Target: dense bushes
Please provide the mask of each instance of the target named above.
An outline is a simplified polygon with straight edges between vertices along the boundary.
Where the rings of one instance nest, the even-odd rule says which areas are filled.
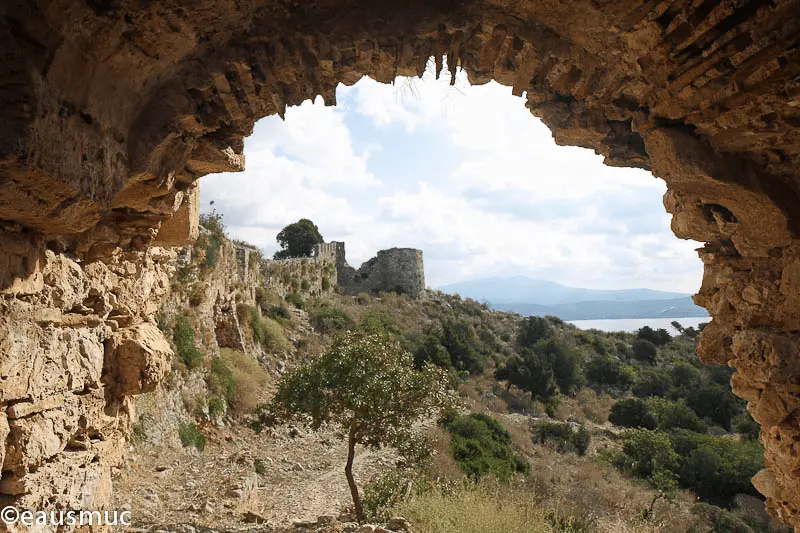
[[[731,430],[731,422],[734,416],[742,411],[744,403],[733,395],[728,385],[722,385],[715,383],[700,386],[686,393],[687,404],[702,418],[706,418],[718,424],[727,430]]]
[[[355,327],[355,322],[343,309],[327,304],[320,304],[308,310],[310,323],[317,329],[324,333],[329,333],[351,329]]]
[[[655,417],[650,411],[644,401],[638,398],[627,398],[618,401],[613,405],[609,416],[609,420],[612,424],[623,427],[653,429],[657,428],[657,422]]]
[[[473,413],[469,415],[457,416],[445,422],[444,426],[451,433],[451,447],[454,458],[464,472],[471,478],[476,480],[485,475],[491,473],[501,480],[508,480],[516,473],[528,474],[530,466],[526,461],[515,454],[511,447],[511,437],[507,430],[496,420],[485,414]]]
[[[732,429],[736,432],[741,434],[746,438],[752,440],[758,440],[760,432],[760,426],[752,417],[748,411],[744,411],[732,419]]]
[[[648,326],[643,326],[637,333],[637,339],[647,341],[656,346],[663,346],[671,341],[672,338],[668,331],[662,328],[654,330]]]
[[[587,450],[591,440],[591,436],[589,431],[584,425],[574,425],[569,423],[565,423],[545,421],[541,421],[534,424],[531,429],[533,441],[540,444],[548,444],[552,445],[560,452],[573,452],[583,456]]]
[[[445,322],[442,326],[441,335],[441,344],[449,353],[451,362],[456,370],[467,372],[471,374],[478,374],[482,372],[487,362],[484,356],[477,351],[478,340],[471,325],[465,321],[455,320]]]
[[[553,328],[547,318],[532,316],[523,319],[519,327],[516,342],[518,348],[529,348],[535,345],[539,341],[553,336]]]
[[[562,341],[552,337],[539,339],[531,348],[525,347],[519,349],[519,354],[511,356],[505,363],[497,368],[495,375],[498,380],[505,380],[523,390],[531,393],[533,397],[543,401],[547,401],[559,392],[566,394],[572,393],[583,380],[580,370],[580,356],[579,352]],[[519,336],[533,337],[530,333]]]
[[[613,424],[621,427],[668,430],[675,429],[685,429],[697,432],[705,433],[707,429],[706,425],[697,416],[685,403],[672,401],[657,397],[651,397],[644,401],[638,398],[628,398],[619,400],[613,405],[609,419]]]
[[[703,435],[684,430],[675,430],[668,435],[673,448],[682,460],[679,470],[681,484],[695,491],[700,497],[717,504],[728,505],[737,493],[741,493],[758,495],[750,480],[763,466],[763,450],[758,442],[750,441],[739,441],[726,437],[716,438],[710,435]]]
[[[659,488],[669,485],[669,480],[674,480],[682,486],[692,490],[702,499],[721,505],[730,505],[734,496],[739,493],[757,495],[749,479],[763,467],[763,451],[756,441],[739,441],[726,437],[716,437],[679,428],[670,432],[643,430],[628,430],[623,437],[623,450],[612,459],[619,468],[639,477],[646,478]]]
[[[508,359],[504,365],[496,369],[495,376],[497,380],[508,380],[509,387],[512,384],[531,394],[533,398],[543,401],[548,400],[558,393],[558,389],[552,368],[543,356],[531,350],[526,350],[520,355],[515,355]]]
[[[414,355],[415,364],[419,369],[427,362],[464,374],[481,374],[488,362],[487,357],[477,349],[481,344],[473,328],[468,322],[459,320],[445,320],[442,324],[441,329],[428,329],[422,337],[418,345],[412,348]],[[362,329],[370,330],[366,325],[366,316],[362,323]]]
[[[643,398],[654,396],[664,397],[668,396],[672,388],[672,379],[668,371],[658,368],[649,368],[640,372],[635,383],[632,388],[632,392],[638,397]]]
[[[644,339],[637,339],[632,346],[632,354],[635,359],[649,364],[655,363],[658,351],[657,350],[656,345],[649,341]]]
[[[675,402],[663,398],[651,397],[645,402],[650,413],[652,413],[657,423],[657,428],[663,430],[680,429],[684,429],[704,434],[707,430],[707,426],[686,404],[681,401]]]
[[[603,391],[609,390],[624,391],[631,387],[636,379],[636,374],[635,370],[612,356],[606,355],[602,355],[591,358],[586,364],[585,369],[587,382],[592,386]]]

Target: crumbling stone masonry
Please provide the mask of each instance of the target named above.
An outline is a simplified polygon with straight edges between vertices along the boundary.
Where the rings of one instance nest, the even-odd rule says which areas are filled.
[[[754,479],[772,514],[800,528],[800,115],[800,0],[571,0],[446,0],[287,2],[272,0],[215,0],[142,2],[138,0],[39,0],[0,2],[0,380],[0,456],[3,460],[0,493],[5,503],[70,506],[87,494],[98,508],[108,501],[109,472],[127,428],[123,410],[129,394],[148,388],[160,370],[161,346],[148,326],[163,294],[167,253],[149,249],[163,227],[162,244],[195,234],[191,187],[202,174],[243,169],[243,142],[256,120],[318,95],[334,105],[337,83],[352,84],[365,74],[387,84],[399,75],[420,75],[431,56],[466,69],[473,84],[495,80],[527,98],[527,108],[552,128],[556,143],[594,148],[609,165],[642,167],[667,180],[665,201],[677,236],[703,241],[704,283],[696,298],[714,317],[702,338],[700,354],[704,361],[736,366],[732,385],[761,425],[767,468]],[[139,380],[128,376],[129,362],[144,363]],[[54,428],[42,442],[33,427]]]
[[[408,295],[417,300],[421,297],[425,289],[424,269],[422,251],[409,248],[393,248],[379,251],[376,256],[362,264],[357,270],[347,264],[345,256],[345,246],[343,242],[333,242],[337,275],[339,291],[344,294],[356,295],[363,292],[374,294],[384,291],[392,291]]]

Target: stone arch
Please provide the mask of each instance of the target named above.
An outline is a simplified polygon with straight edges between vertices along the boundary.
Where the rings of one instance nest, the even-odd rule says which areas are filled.
[[[797,352],[800,327],[800,53],[800,0],[707,1],[601,0],[508,2],[501,0],[300,3],[269,0],[198,0],[189,7],[173,1],[154,3],[127,0],[9,2],[0,8],[0,97],[5,104],[0,113],[0,219],[4,252],[0,291],[12,295],[37,293],[50,284],[41,267],[67,251],[86,262],[149,261],[144,251],[159,235],[169,245],[192,236],[191,224],[196,223],[194,182],[206,173],[243,169],[243,141],[257,119],[318,95],[334,105],[336,84],[352,84],[364,74],[389,84],[396,76],[420,74],[430,56],[464,68],[474,84],[494,79],[527,96],[527,107],[551,128],[557,143],[589,147],[604,155],[607,165],[644,167],[666,180],[669,190],[664,200],[677,236],[706,242],[700,253],[706,270],[697,301],[715,317],[704,333],[699,351],[703,361],[737,366],[732,384],[761,425],[767,468],[755,479],[772,512],[795,527],[800,526],[800,357]],[[140,254],[119,260],[118,247]]]

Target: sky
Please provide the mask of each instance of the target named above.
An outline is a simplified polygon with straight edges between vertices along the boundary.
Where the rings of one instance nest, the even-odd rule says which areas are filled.
[[[644,170],[607,167],[592,150],[556,146],[549,129],[524,107],[525,97],[513,97],[510,89],[494,82],[471,87],[465,73],[458,72],[455,86],[449,86],[450,76],[444,72],[438,81],[430,68],[423,78],[398,78],[392,86],[364,78],[350,87],[338,86],[336,107],[325,107],[320,97],[287,109],[284,122],[277,115],[261,119],[245,142],[246,169],[242,172],[211,175],[201,178],[201,211],[208,212],[212,207],[222,214],[229,234],[264,249],[270,257],[278,247],[275,235],[287,224],[307,217],[316,223],[326,241],[345,241],[348,262],[356,268],[379,250],[396,246],[422,249],[427,285],[434,288],[453,282],[486,277],[525,276],[581,287],[600,289],[646,288],[694,293],[701,286],[702,266],[695,250],[701,244],[676,238],[670,231],[670,217],[663,208],[664,182]]]

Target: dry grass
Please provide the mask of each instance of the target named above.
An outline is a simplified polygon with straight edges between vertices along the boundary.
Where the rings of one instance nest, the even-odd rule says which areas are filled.
[[[440,491],[432,491],[402,504],[396,511],[409,519],[418,533],[482,533],[493,532],[516,533],[543,533],[554,531],[548,524],[544,513],[531,493],[490,484],[481,484],[474,487],[464,486],[448,496]]]
[[[433,456],[430,468],[433,480],[457,480],[462,478],[464,474],[458,465],[450,452],[450,434],[443,428],[439,426],[435,426],[426,432],[426,436],[431,439],[435,452]]]
[[[268,392],[268,388],[272,383],[272,379],[262,366],[253,358],[240,352],[225,348],[221,350],[220,356],[230,370],[235,384],[235,393],[231,407],[238,413],[244,413],[251,412],[254,408],[265,400]]]

